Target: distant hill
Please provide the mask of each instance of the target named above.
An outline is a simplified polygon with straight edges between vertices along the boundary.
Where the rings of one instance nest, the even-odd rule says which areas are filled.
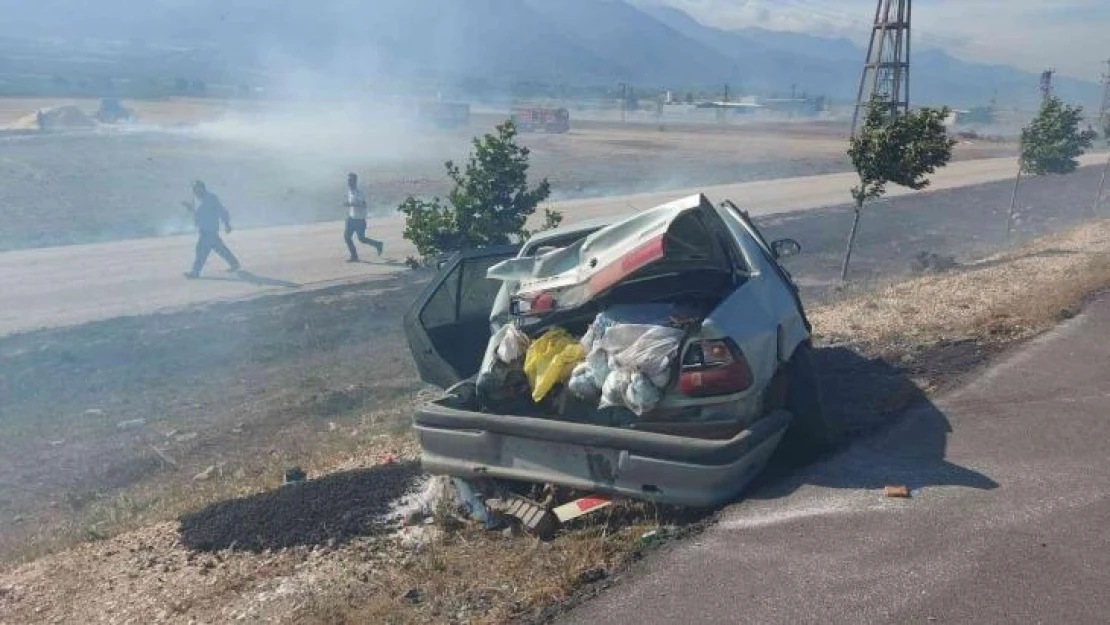
[[[644,88],[691,89],[732,85],[733,93],[786,94],[792,89],[845,101],[854,97],[864,50],[847,39],[753,29],[727,31],[701,24],[682,11],[657,4],[658,0],[318,0],[312,3],[263,0],[40,0],[0,0],[0,78],[40,70],[64,76],[82,72],[158,74],[168,72],[191,79],[235,81],[242,75],[324,82],[340,88],[345,84],[368,84],[376,79],[436,81],[470,80],[498,86],[521,81],[559,85],[613,86],[622,81]],[[938,49],[916,48],[913,59],[911,93],[913,102],[972,106],[996,98],[1001,105],[1029,107],[1037,103],[1037,76],[1014,68],[961,61]],[[49,42],[58,49],[92,49],[90,41],[113,42],[96,48],[97,63],[71,59],[63,65],[62,54],[46,68],[27,57],[26,41]],[[1061,77],[1057,91],[1067,99],[1096,106],[1101,90],[1091,83]],[[126,68],[108,63],[105,59],[128,50]]]

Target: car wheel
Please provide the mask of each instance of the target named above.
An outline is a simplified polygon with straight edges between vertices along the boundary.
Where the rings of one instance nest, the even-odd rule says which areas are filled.
[[[840,437],[841,429],[825,410],[815,358],[811,347],[804,343],[799,345],[781,373],[786,389],[780,391],[782,399],[781,405],[792,414],[793,419],[780,446],[785,458],[794,462],[804,462],[835,446]]]

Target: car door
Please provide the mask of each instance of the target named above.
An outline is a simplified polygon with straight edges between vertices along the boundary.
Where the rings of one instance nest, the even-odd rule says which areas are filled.
[[[491,334],[489,319],[494,300],[503,283],[486,278],[489,267],[518,254],[519,246],[498,246],[467,251],[456,254],[445,263],[436,276],[418,297],[404,318],[404,327],[411,352],[421,377],[427,383],[446,388],[477,373]]]

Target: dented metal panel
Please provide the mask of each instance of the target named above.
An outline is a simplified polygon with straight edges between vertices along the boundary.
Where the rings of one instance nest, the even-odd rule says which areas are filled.
[[[651,275],[650,267],[658,267],[660,272],[672,270],[677,262],[686,270],[695,269],[700,264],[707,268],[728,270],[727,258],[721,255],[713,243],[712,224],[682,221],[694,213],[701,213],[709,220],[719,220],[712,205],[704,195],[693,195],[637,214],[601,229],[568,246],[535,256],[521,256],[504,261],[490,268],[487,275],[490,279],[505,281],[512,299],[530,300],[541,294],[551,294],[560,309],[572,308],[587,302],[630,276],[646,277]]]

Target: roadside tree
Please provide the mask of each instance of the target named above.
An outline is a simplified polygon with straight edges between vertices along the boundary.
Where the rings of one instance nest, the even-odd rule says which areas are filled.
[[[1073,173],[1078,167],[1078,157],[1091,147],[1098,134],[1092,129],[1080,130],[1079,126],[1082,119],[1082,107],[1065,105],[1059,98],[1051,97],[1044,100],[1038,113],[1030,123],[1022,130],[1020,148],[1019,166],[1007,215],[1007,237],[1012,234],[1016,201],[1022,175],[1027,174],[1036,176]]]
[[[409,264],[415,266],[423,265],[443,255],[466,249],[521,242],[531,234],[524,226],[538,207],[550,194],[550,185],[546,178],[533,187],[528,186],[529,149],[516,143],[516,126],[509,120],[497,126],[495,132],[473,140],[473,151],[463,169],[450,161],[445,163],[448,177],[453,181],[454,187],[445,200],[438,197],[430,199],[408,197],[398,208],[406,217],[404,237],[415,245],[420,258],[410,260]],[[561,213],[545,208],[545,219],[541,229],[553,228],[562,222]]]
[[[859,177],[859,184],[850,190],[854,203],[854,217],[843,262],[841,280],[847,280],[851,257],[865,201],[881,198],[886,192],[887,185],[891,183],[917,190],[926,188],[929,184],[928,176],[949,162],[955,141],[948,137],[944,121],[950,113],[948,108],[924,108],[903,114],[892,114],[883,97],[877,96],[870,103],[864,123],[857,134],[851,139],[848,154]]]

